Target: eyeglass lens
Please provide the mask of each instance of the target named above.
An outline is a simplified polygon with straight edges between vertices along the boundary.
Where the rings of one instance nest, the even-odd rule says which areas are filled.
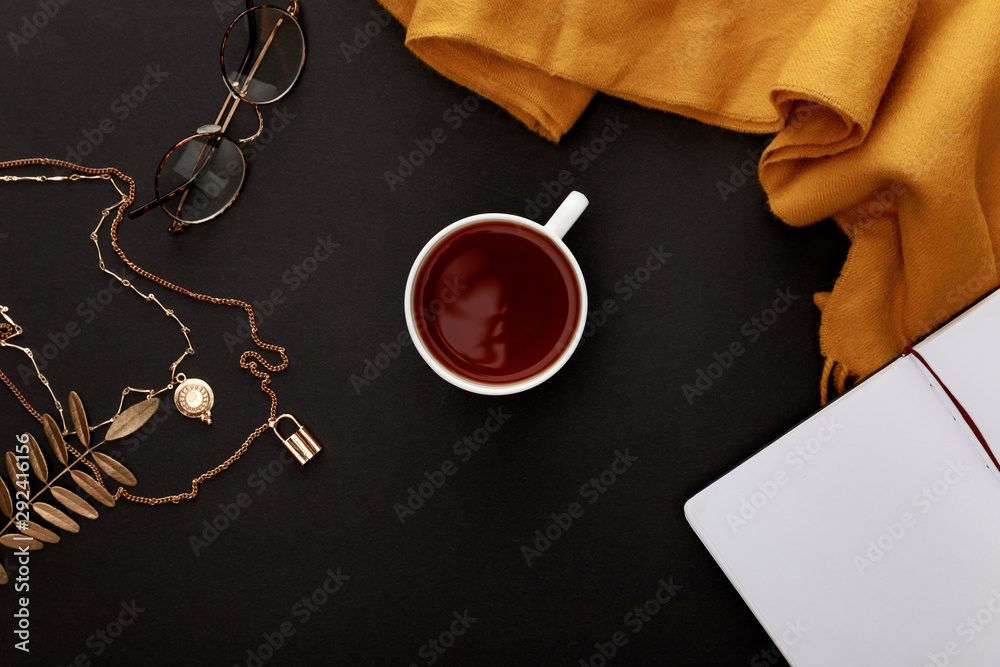
[[[275,7],[261,6],[246,11],[233,22],[223,41],[222,50],[222,61],[223,73],[230,87],[241,99],[254,104],[265,104],[279,99],[293,86],[298,77],[304,63],[305,41],[300,25],[289,13]]]
[[[243,154],[234,142],[218,134],[193,136],[181,142],[165,157],[157,174],[156,187],[158,197],[195,180],[184,192],[162,204],[169,214],[184,223],[191,224],[203,222],[217,215],[230,205],[239,193],[245,174],[245,162]]]

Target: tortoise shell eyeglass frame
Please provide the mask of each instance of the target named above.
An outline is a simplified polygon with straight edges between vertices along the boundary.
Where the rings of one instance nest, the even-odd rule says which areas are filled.
[[[228,94],[214,122],[199,127],[196,134],[179,142],[166,153],[156,173],[155,188],[156,198],[129,211],[129,218],[134,219],[159,206],[174,220],[169,230],[173,233],[217,217],[234,202],[243,185],[247,164],[239,145],[256,139],[263,130],[264,122],[260,106],[272,103],[284,96],[296,83],[305,61],[305,39],[298,20],[299,8],[298,0],[292,0],[286,9],[266,5],[254,6],[251,0],[246,0],[246,8],[230,25],[222,41],[220,60]],[[258,130],[250,136],[234,140],[226,135],[226,131],[241,101],[253,106],[259,121]]]

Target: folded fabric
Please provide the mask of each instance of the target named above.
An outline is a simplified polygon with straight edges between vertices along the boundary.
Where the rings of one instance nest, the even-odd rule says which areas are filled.
[[[832,290],[813,297],[821,311],[820,348],[827,361],[821,385],[824,402],[830,378],[841,392],[848,378],[863,378],[999,282],[997,256],[1000,246],[1000,6],[993,0],[648,0],[614,3],[599,0],[379,0],[407,27],[406,44],[415,54],[444,75],[495,101],[538,133],[556,142],[572,125],[597,91],[742,132],[777,133],[760,160],[759,175],[774,213],[791,225],[804,226],[832,217],[852,241],[847,260]]]

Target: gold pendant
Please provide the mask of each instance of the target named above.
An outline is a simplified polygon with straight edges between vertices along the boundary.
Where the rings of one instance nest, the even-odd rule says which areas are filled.
[[[200,379],[190,378],[180,383],[175,390],[174,397],[174,403],[180,413],[185,416],[199,419],[208,424],[212,424],[211,411],[214,404],[214,394],[208,383]]]

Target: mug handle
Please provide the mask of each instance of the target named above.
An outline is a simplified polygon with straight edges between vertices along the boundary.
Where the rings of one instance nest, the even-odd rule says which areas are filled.
[[[589,200],[581,193],[577,191],[572,191],[560,205],[544,225],[544,229],[557,238],[563,238],[589,204]]]

